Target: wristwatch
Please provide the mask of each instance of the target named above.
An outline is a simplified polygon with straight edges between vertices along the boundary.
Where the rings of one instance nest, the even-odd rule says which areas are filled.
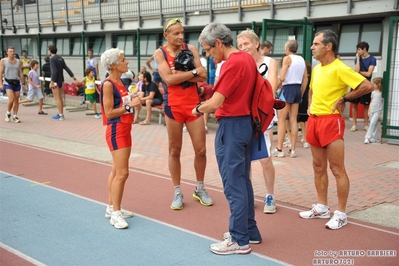
[[[195,108],[196,111],[198,116],[202,114],[203,113],[199,111],[199,106],[200,108],[201,104],[200,102]]]
[[[197,76],[198,74],[196,69],[195,69],[191,71],[194,76]]]
[[[342,98],[344,102],[344,103],[348,102],[348,99],[344,96],[346,96],[345,94]]]
[[[130,112],[131,108],[127,103],[124,107],[125,107],[126,111]]]

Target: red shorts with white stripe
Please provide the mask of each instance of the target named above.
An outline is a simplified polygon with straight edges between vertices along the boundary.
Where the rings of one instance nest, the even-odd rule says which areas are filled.
[[[325,148],[329,144],[338,139],[344,139],[345,121],[343,117],[339,114],[334,114],[330,115],[326,115],[322,116],[310,115],[308,120],[306,136],[307,141],[310,145],[321,148]]]

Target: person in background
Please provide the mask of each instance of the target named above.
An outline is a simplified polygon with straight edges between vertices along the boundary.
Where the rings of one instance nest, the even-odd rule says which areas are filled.
[[[372,74],[377,64],[376,58],[368,53],[369,48],[369,44],[366,42],[361,42],[356,45],[357,51],[355,61],[355,71],[359,73],[363,76],[371,82]],[[368,114],[369,106],[371,98],[371,93],[370,93],[358,98],[351,100],[352,106],[353,125],[349,131],[353,132],[357,131],[357,115],[358,113],[357,109],[360,102],[364,107],[364,130],[367,131],[368,129],[368,125],[369,119]]]
[[[156,83],[152,82],[151,74],[149,72],[145,72],[141,74],[143,76],[142,81],[143,79],[143,83],[141,87],[141,91],[139,92],[138,96],[142,104],[135,108],[135,116],[136,114],[138,118],[139,117],[139,113],[143,105],[147,106],[146,107],[146,119],[138,124],[143,125],[148,125],[152,122],[151,121],[152,106],[162,105],[163,101],[163,97]]]
[[[260,44],[260,53],[264,56],[269,56],[271,53],[273,48],[273,44],[270,41],[266,40],[264,41]]]
[[[174,210],[179,210],[183,209],[183,195],[180,188],[181,176],[181,163],[180,159],[183,139],[182,131],[184,123],[187,126],[194,150],[194,166],[197,182],[192,196],[205,206],[212,206],[213,202],[205,188],[204,181],[205,176],[206,160],[205,129],[204,120],[200,117],[193,117],[191,111],[199,102],[196,82],[205,81],[206,77],[206,70],[201,64],[199,54],[197,48],[192,45],[184,43],[184,30],[181,19],[175,18],[166,21],[164,25],[164,38],[168,41],[165,45],[155,51],[154,57],[158,63],[159,73],[164,83],[164,109],[169,145],[169,152],[168,163],[174,189],[174,194],[172,203],[170,208]],[[192,51],[194,57],[193,62],[195,69],[188,71],[179,71],[175,70],[175,57],[182,49],[188,49]],[[182,83],[186,81],[191,82],[191,85],[183,89]]]
[[[110,224],[119,229],[123,229],[129,226],[125,219],[133,216],[132,212],[122,209],[121,205],[125,183],[129,175],[129,160],[131,152],[132,142],[131,132],[133,119],[132,112],[134,108],[141,104],[137,97],[132,99],[125,87],[120,77],[124,73],[128,71],[128,66],[129,62],[125,59],[124,52],[115,47],[104,52],[101,57],[101,62],[109,74],[108,78],[104,80],[100,94],[100,101],[103,120],[103,125],[107,126],[105,135],[107,144],[112,155],[113,163],[111,172],[108,178],[108,203],[106,210],[105,217],[110,219]]]
[[[364,142],[366,144],[379,142],[380,140],[379,128],[381,127],[378,122],[383,110],[382,86],[383,79],[380,77],[378,77],[373,79],[373,83],[375,88],[373,92],[371,94],[371,99],[369,111],[370,122],[370,126],[367,131]]]
[[[241,32],[237,37],[237,47],[242,51],[246,52],[252,56],[256,63],[259,73],[262,64],[267,65],[267,71],[264,75],[264,78],[268,80],[271,85],[273,90],[273,94],[275,94],[278,86],[278,64],[276,60],[270,57],[261,55],[260,50],[259,38],[253,30],[248,29]],[[265,204],[263,212],[267,214],[271,214],[276,212],[276,206],[274,193],[275,175],[275,169],[272,161],[271,150],[271,144],[273,140],[273,135],[274,121],[272,121],[264,133],[266,143],[269,156],[259,160],[262,167],[264,180],[265,182],[267,192],[264,200]]]
[[[250,243],[256,244],[261,242],[262,238],[255,220],[254,203],[254,194],[250,176],[251,156],[254,140],[254,129],[252,125],[251,108],[253,90],[258,73],[256,63],[249,54],[238,50],[233,46],[233,40],[231,32],[226,26],[218,22],[212,22],[205,27],[201,33],[198,41],[206,52],[218,63],[225,59],[219,79],[214,88],[214,93],[211,99],[192,108],[192,115],[199,116],[203,113],[209,113],[214,112],[219,124],[215,138],[215,150],[219,171],[222,178],[224,192],[230,208],[229,231],[223,234],[224,241],[209,245],[211,252],[222,255],[235,254],[247,254],[251,252]]]
[[[306,219],[319,218],[330,219],[324,226],[329,229],[339,229],[347,224],[346,208],[349,192],[350,183],[345,168],[345,156],[344,137],[345,121],[343,115],[346,101],[359,97],[368,93],[373,90],[374,86],[364,77],[335,57],[338,44],[338,36],[332,30],[324,30],[316,33],[311,48],[314,58],[321,62],[313,68],[309,89],[309,116],[307,130],[307,139],[310,145],[313,160],[314,178],[314,182],[317,194],[317,204],[313,205],[311,210],[307,211],[303,211],[299,213],[300,217]],[[327,171],[328,166],[335,178],[338,198],[338,205],[332,218],[330,216],[330,210],[327,200],[329,179]],[[348,93],[348,87],[356,88]]]
[[[49,56],[45,56],[44,59],[45,63],[42,66],[42,76],[44,79],[52,77],[51,76],[51,72],[50,63],[50,58]],[[45,79],[44,84],[44,92],[46,96],[52,97],[52,91],[49,86],[50,85],[50,81],[46,81]]]
[[[27,98],[21,101],[19,101],[19,104],[27,103],[32,102],[36,95],[39,100],[39,107],[38,114],[41,115],[47,115],[47,113],[43,111],[43,100],[44,98],[41,89],[41,84],[39,78],[39,72],[38,74],[39,65],[38,61],[32,59],[31,64],[31,69],[28,74],[28,83],[29,87],[28,94]]]
[[[308,116],[309,118],[308,111],[308,99],[309,85],[311,77],[312,66],[309,62],[305,61],[306,66],[308,75],[308,84],[302,97],[302,101],[299,105],[297,120],[300,126],[302,135],[301,142],[302,146],[305,148],[309,148],[309,144],[306,139],[306,135]]]
[[[86,97],[85,104],[89,104],[88,103],[92,104],[92,106],[94,113],[94,118],[99,120],[100,116],[97,110],[96,97],[96,93],[99,94],[99,91],[97,86],[95,82],[96,78],[95,78],[93,69],[91,68],[86,68],[85,71],[86,76],[79,82],[84,85],[84,90]]]
[[[51,119],[61,121],[65,120],[63,112],[64,103],[63,101],[62,92],[64,80],[63,70],[65,69],[72,79],[74,84],[78,86],[79,82],[76,79],[73,73],[66,64],[64,60],[61,56],[57,55],[57,47],[54,45],[49,45],[48,47],[50,55],[50,61],[51,75],[50,88],[52,89],[54,97],[55,98],[58,111],[58,114],[54,115]]]
[[[12,121],[16,123],[21,123],[17,116],[19,108],[19,103],[18,103],[20,95],[21,87],[25,87],[25,80],[22,71],[22,64],[20,60],[15,57],[15,51],[14,47],[10,46],[7,49],[7,57],[2,59],[0,62],[0,90],[5,90],[8,98],[7,111],[5,118],[6,123],[7,122],[11,121],[11,110],[13,110]]]
[[[282,85],[282,87],[279,98],[287,103],[284,108],[278,111],[278,131],[277,129],[278,140],[277,147],[272,151],[272,155],[276,157],[284,157],[285,155],[282,149],[283,147],[284,137],[287,129],[284,122],[289,114],[290,130],[290,136],[291,147],[288,153],[291,158],[297,157],[296,149],[296,143],[298,131],[298,126],[297,119],[299,104],[300,103],[304,92],[308,83],[308,77],[305,62],[303,58],[297,54],[298,44],[296,40],[288,40],[285,44],[285,52],[286,56],[284,56],[279,78]]]
[[[160,75],[159,74],[158,68],[158,64],[153,54],[146,62],[146,66],[152,71],[153,79],[152,78],[153,82],[158,86],[156,87],[162,87],[162,79]],[[153,62],[153,66],[152,67],[151,62]],[[146,70],[144,68],[143,74]]]
[[[94,76],[96,80],[100,80],[99,65],[98,61],[96,57],[94,57],[94,54],[93,49],[88,49],[87,53],[88,57],[86,66],[87,68],[91,68],[93,70]]]
[[[28,83],[28,75],[31,69],[31,60],[32,59],[28,58],[28,54],[26,50],[23,50],[22,53],[22,58],[20,60],[22,64],[22,69],[25,80],[25,81],[23,82]],[[24,95],[26,95],[26,91],[24,91]]]

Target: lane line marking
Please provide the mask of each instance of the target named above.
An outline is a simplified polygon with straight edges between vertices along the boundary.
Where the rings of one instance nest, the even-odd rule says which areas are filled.
[[[23,253],[1,242],[0,243],[0,248],[2,248],[15,255],[35,265],[40,266],[45,266],[47,265],[43,263],[38,261]]]

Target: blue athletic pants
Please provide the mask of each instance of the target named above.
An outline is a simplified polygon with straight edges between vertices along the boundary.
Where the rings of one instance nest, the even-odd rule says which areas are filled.
[[[231,215],[229,221],[229,231],[232,237],[232,241],[237,243],[241,246],[249,244],[249,240],[261,240],[261,236],[256,224],[254,209],[254,196],[252,184],[250,179],[251,154],[253,146],[254,135],[250,116],[243,116],[241,117],[229,117],[219,119],[219,126],[216,133],[215,142],[215,148],[217,161],[224,188],[224,193],[229,203]]]

